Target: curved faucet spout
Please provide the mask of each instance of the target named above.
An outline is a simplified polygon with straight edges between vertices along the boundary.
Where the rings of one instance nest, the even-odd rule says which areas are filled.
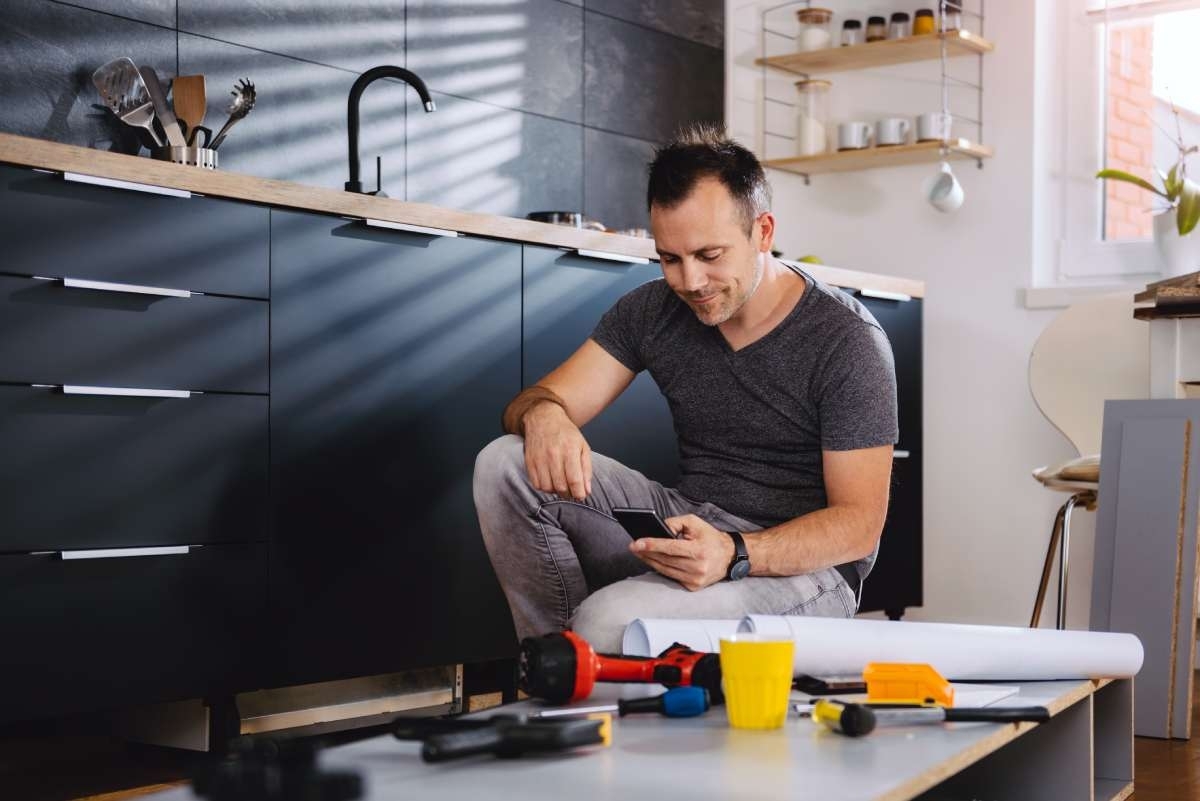
[[[348,99],[349,180],[345,184],[345,191],[363,193],[360,177],[360,162],[358,145],[359,131],[359,106],[362,93],[370,83],[381,78],[397,78],[413,86],[422,100],[424,108],[427,113],[435,111],[436,107],[423,80],[411,71],[400,67],[385,65],[372,68],[361,74],[353,84]]]

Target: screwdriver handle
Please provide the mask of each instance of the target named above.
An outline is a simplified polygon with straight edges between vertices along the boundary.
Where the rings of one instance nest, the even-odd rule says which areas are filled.
[[[618,714],[622,716],[640,713],[657,713],[669,717],[681,718],[699,716],[708,710],[711,705],[708,689],[697,686],[682,686],[673,688],[657,696],[644,698],[624,699],[618,701]]]

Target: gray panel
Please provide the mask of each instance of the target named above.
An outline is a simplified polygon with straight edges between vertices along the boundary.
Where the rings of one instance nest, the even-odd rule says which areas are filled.
[[[585,124],[653,141],[668,140],[682,125],[702,121],[721,121],[723,116],[724,59],[722,51],[590,12],[585,17]]]
[[[430,115],[420,111],[415,98],[410,98],[408,117],[408,199],[464,210],[520,217],[537,210],[578,210],[581,205],[582,166],[580,160],[583,130],[580,126],[435,93],[438,110]]]
[[[215,132],[224,123],[231,90],[237,78],[248,77],[256,85],[257,101],[253,111],[233,129],[219,151],[222,170],[342,189],[349,173],[346,122],[346,99],[356,75],[348,72],[187,34],[180,34],[180,73],[207,75],[208,113],[205,124]],[[364,182],[370,189],[375,187],[375,154],[384,155],[384,189],[392,198],[404,195],[404,97],[412,90],[403,83],[382,80],[368,89],[362,99],[360,148],[362,153]]]
[[[724,48],[724,0],[655,0],[651,2],[630,2],[626,0],[585,0],[587,10],[605,14],[716,48]]]
[[[584,210],[588,216],[601,221],[612,229],[649,228],[648,213],[645,203],[647,180],[647,167],[654,154],[655,146],[650,142],[587,128],[584,132]]]
[[[582,122],[583,36],[583,12],[556,0],[535,0],[499,6],[481,13],[479,6],[435,0],[415,0],[408,5],[408,68],[421,75],[431,90],[575,122]]]
[[[174,73],[176,53],[174,31],[99,13],[38,0],[6,0],[0,19],[0,131],[66,143],[130,153],[138,151],[140,141],[134,130],[116,120],[104,106],[91,81],[91,75],[101,64],[126,53],[135,55],[139,64],[150,65],[162,72]]]
[[[165,27],[174,28],[176,24],[176,0],[71,0],[72,4],[83,7]],[[139,54],[130,52],[131,57],[140,58]]]
[[[353,3],[301,2],[294,0],[179,0],[179,30],[283,55],[360,72],[381,64],[404,66],[405,9],[403,0],[357,0]]]

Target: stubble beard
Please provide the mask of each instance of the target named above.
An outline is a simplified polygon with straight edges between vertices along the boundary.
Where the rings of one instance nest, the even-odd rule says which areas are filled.
[[[692,307],[694,312],[701,323],[710,327],[717,326],[727,321],[735,315],[755,293],[761,282],[764,272],[762,259],[755,257],[755,267],[750,286],[743,292],[737,295],[725,295],[730,289],[721,290],[722,300],[718,303],[718,308],[708,311]]]

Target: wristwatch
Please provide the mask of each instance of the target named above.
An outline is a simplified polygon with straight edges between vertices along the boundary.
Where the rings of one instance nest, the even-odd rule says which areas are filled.
[[[727,571],[726,579],[730,581],[736,581],[744,578],[749,575],[751,567],[747,549],[741,533],[735,532],[727,532],[734,544],[735,552]]]

